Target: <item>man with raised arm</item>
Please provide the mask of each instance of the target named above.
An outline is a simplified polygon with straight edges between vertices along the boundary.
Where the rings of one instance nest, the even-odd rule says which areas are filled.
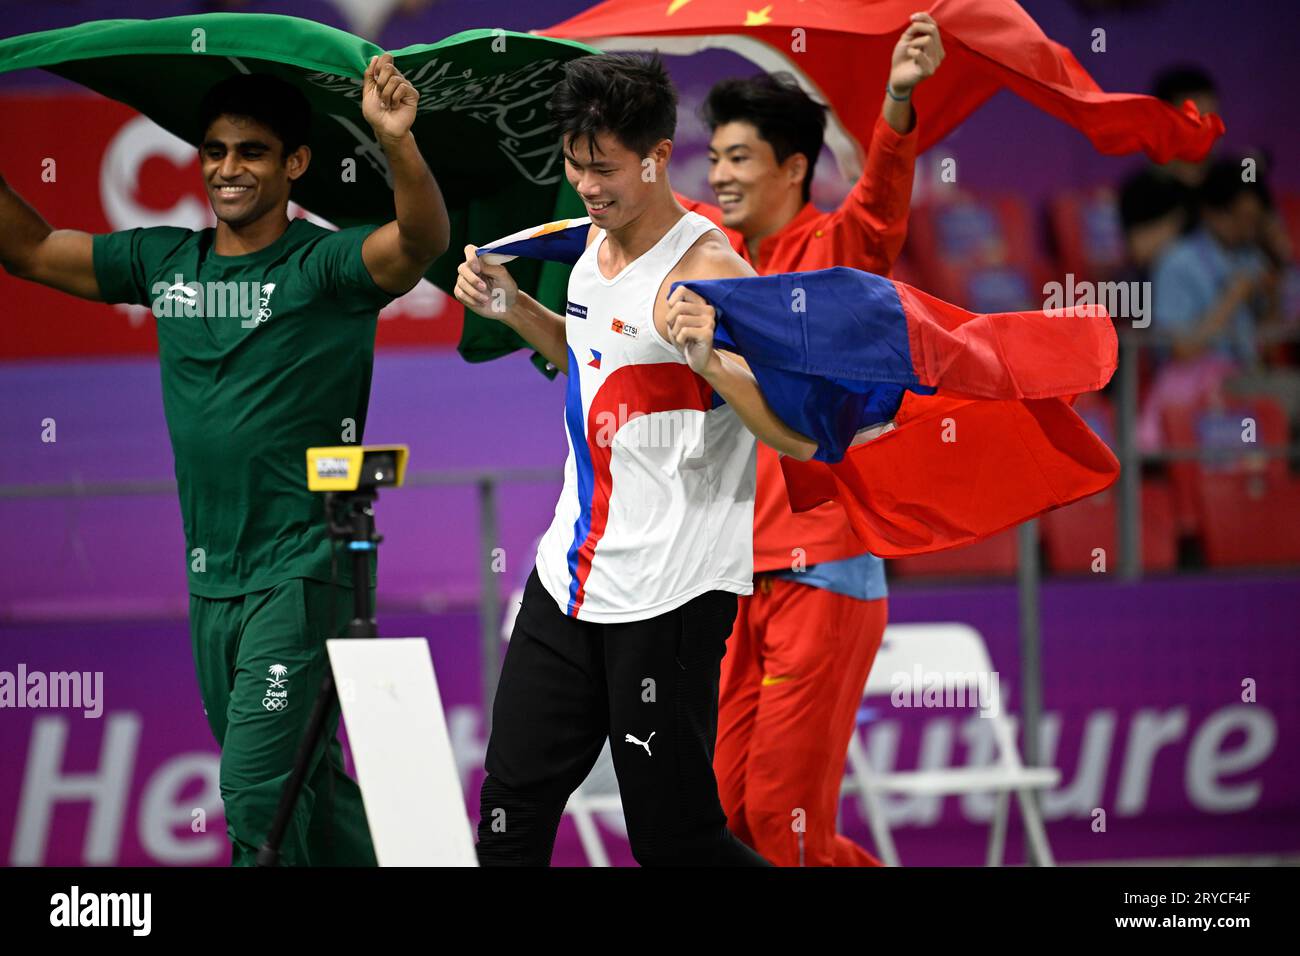
[[[0,263],[10,273],[90,300],[151,306],[157,322],[164,406],[173,452],[185,533],[192,647],[205,713],[221,749],[220,786],[234,865],[252,865],[267,833],[328,663],[324,641],[345,632],[351,602],[330,602],[331,557],[322,497],[307,490],[303,454],[308,447],[360,441],[366,418],[378,311],[415,285],[450,240],[443,198],[411,135],[419,94],[386,56],[372,58],[364,73],[362,106],[391,170],[397,219],[380,226],[331,231],[287,214],[291,188],[310,165],[310,107],[296,87],[269,75],[241,75],[219,82],[198,105],[202,129],[200,167],[218,225],[200,231],[160,226],[99,235],[51,227],[0,179]],[[373,864],[375,860],[359,790],[343,769],[334,708],[280,850],[285,865]],[[344,586],[351,582],[348,562],[341,562]]]
[[[610,740],[633,855],[640,864],[761,865],[765,862],[728,831],[712,766],[717,720],[719,668],[739,597],[751,592],[756,439],[806,461],[817,446],[775,417],[743,358],[714,348],[715,310],[678,282],[754,275],[711,221],[680,206],[668,182],[678,101],[659,58],[606,54],[571,61],[549,104],[561,134],[567,176],[593,220],[584,252],[570,275],[565,315],[551,312],[518,290],[505,265],[488,265],[468,245],[454,294],[472,311],[507,323],[568,377],[563,418],[569,445],[563,489],[527,584],[498,685],[480,802],[478,857],[483,865],[547,865],[565,804]]]

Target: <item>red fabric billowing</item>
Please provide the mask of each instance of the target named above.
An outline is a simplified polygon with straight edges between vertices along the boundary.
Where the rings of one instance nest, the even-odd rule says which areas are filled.
[[[914,101],[920,117],[919,150],[937,143],[996,92],[1005,88],[1082,132],[1100,153],[1117,155],[1142,151],[1155,162],[1202,159],[1225,128],[1217,115],[1200,116],[1189,100],[1180,111],[1149,95],[1103,92],[1069,50],[1048,38],[1028,14],[1013,0],[933,0],[928,10],[940,27],[947,56],[941,68],[915,90]],[[589,40],[612,36],[741,35],[761,40],[809,77],[859,144],[869,142],[887,81],[893,48],[917,6],[916,0],[822,0],[816,4],[779,0],[764,7],[742,0],[607,0],[557,25],[536,32],[552,37]],[[803,52],[792,52],[793,29],[804,29]]]
[[[792,506],[799,512],[833,500],[843,507],[863,549],[883,557],[918,554],[966,544],[1110,487],[1119,475],[1118,460],[1064,399],[982,401],[907,393],[896,420],[897,429],[852,449],[836,464],[780,459]]]
[[[939,387],[942,394],[971,398],[998,399],[1029,399],[1068,396],[1101,389],[1111,379],[1118,362],[1118,336],[1103,306],[1078,306],[1055,315],[1042,311],[979,314],[968,311],[901,282],[893,282],[907,320],[909,344],[913,366],[921,383]]]

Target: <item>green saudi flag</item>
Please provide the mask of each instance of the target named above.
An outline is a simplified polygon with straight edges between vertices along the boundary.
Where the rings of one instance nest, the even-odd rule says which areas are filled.
[[[197,109],[203,94],[215,83],[235,73],[269,73],[296,84],[312,106],[312,163],[292,193],[296,203],[341,227],[389,221],[395,216],[386,160],[361,112],[361,76],[371,57],[386,52],[373,43],[334,28],[293,17],[257,14],[209,14],[153,20],[98,21],[0,40],[0,72],[40,67],[128,105],[197,148],[199,140]],[[451,246],[426,274],[433,283],[450,294],[463,245],[484,242],[540,222],[586,214],[566,180],[558,137],[545,105],[568,60],[598,51],[582,44],[499,30],[464,31],[435,43],[414,45],[391,52],[397,66],[421,93],[413,133],[442,190],[450,214]],[[467,312],[458,351],[469,361],[492,360],[525,344],[508,327]],[[562,313],[569,266],[520,258],[511,268],[521,287],[554,310]]]

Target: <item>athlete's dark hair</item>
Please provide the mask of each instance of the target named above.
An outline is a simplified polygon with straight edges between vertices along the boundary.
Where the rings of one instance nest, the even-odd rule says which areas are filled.
[[[1266,209],[1272,208],[1272,200],[1261,174],[1251,181],[1244,181],[1241,159],[1222,159],[1214,162],[1209,169],[1199,191],[1200,202],[1207,208],[1221,210],[1230,208],[1241,194],[1255,194]]]
[[[584,139],[589,151],[594,151],[596,134],[603,132],[611,134],[625,147],[644,158],[657,142],[674,137],[677,114],[677,93],[660,57],[631,54],[602,54],[578,58],[565,64],[564,77],[555,88],[548,105],[553,119],[559,127],[565,144],[571,148]]]
[[[202,136],[216,119],[225,114],[250,118],[270,128],[282,142],[286,156],[308,142],[310,134],[310,107],[303,93],[293,85],[269,74],[239,74],[218,82],[203,96],[199,109]]]
[[[748,79],[738,78],[724,80],[713,87],[701,108],[701,117],[711,130],[730,122],[747,122],[755,126],[760,137],[771,145],[778,163],[782,163],[792,154],[801,153],[807,158],[808,168],[802,184],[802,198],[806,203],[810,197],[813,174],[823,144],[827,107],[806,94],[791,74],[783,72],[756,76]]]

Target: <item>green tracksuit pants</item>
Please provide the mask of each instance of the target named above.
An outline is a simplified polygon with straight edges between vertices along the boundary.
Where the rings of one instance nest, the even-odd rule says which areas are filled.
[[[221,749],[220,786],[234,866],[255,865],[257,851],[265,840],[328,665],[325,638],[344,636],[352,608],[352,591],[340,586],[335,594],[332,626],[330,585],[308,579],[292,579],[269,589],[222,600],[190,595],[191,638],[199,685],[207,719]],[[337,704],[327,722],[325,745],[316,747],[309,773],[281,847],[282,865],[376,865],[360,790],[344,770],[341,746],[336,736],[339,714]]]

